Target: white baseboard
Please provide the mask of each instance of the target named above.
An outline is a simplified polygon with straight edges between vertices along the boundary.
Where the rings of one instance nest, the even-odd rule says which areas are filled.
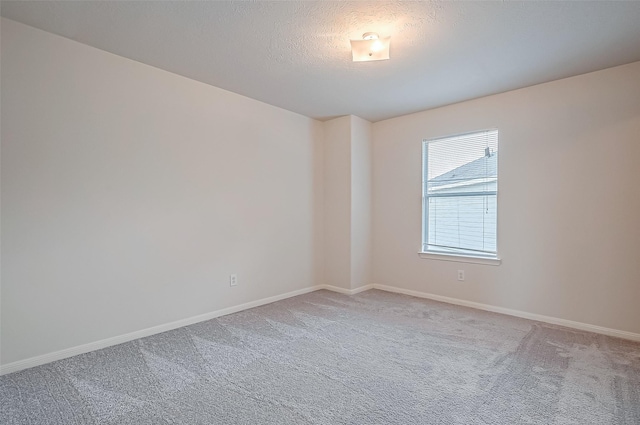
[[[640,334],[619,330],[563,319],[531,313],[469,301],[443,296],[411,290],[386,285],[372,284],[373,288],[390,292],[398,293],[467,307],[533,320],[580,330],[592,332],[634,341],[640,341]]]
[[[330,285],[322,285],[322,289],[326,289],[335,292],[348,295],[354,295],[361,292],[371,289],[373,289],[374,285],[373,284],[369,284],[353,289],[347,289]]]
[[[7,365],[0,365],[0,376],[29,368],[108,347],[182,327],[256,307],[264,305],[292,297],[323,289],[329,289],[322,285],[318,285],[262,299],[184,319],[121,335],[101,340],[30,358],[6,364]]]
[[[258,300],[196,316],[149,328],[42,355],[2,365],[0,365],[0,376],[29,368],[108,347],[208,320],[304,294],[324,289],[343,294],[352,295],[371,289],[376,289],[444,302],[446,303],[479,309],[567,327],[640,342],[640,334],[546,316],[448,297],[379,284],[370,284],[353,289],[347,289],[329,285],[318,285]]]

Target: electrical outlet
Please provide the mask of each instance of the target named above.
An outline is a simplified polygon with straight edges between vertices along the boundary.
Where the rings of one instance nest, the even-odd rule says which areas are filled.
[[[459,281],[464,281],[465,279],[465,274],[464,270],[458,270],[457,272],[458,276],[459,277],[457,277]]]
[[[235,286],[237,285],[237,281],[238,279],[236,274],[231,274],[229,280],[229,281],[230,286]]]

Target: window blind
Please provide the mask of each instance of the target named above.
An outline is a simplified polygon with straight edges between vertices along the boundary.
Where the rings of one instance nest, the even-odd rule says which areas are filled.
[[[423,141],[423,251],[430,251],[477,256],[495,257],[497,253],[497,201],[498,179],[498,130],[494,129],[430,140]]]

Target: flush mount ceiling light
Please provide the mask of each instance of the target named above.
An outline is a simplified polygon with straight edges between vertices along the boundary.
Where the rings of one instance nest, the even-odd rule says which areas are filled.
[[[389,59],[390,37],[383,38],[379,38],[378,34],[373,32],[365,32],[362,40],[350,40],[351,43],[353,62],[367,61],[385,60]]]

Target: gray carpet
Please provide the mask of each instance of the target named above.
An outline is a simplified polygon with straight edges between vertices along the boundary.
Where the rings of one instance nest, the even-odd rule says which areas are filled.
[[[640,344],[496,314],[373,290],[352,296],[320,291],[1,377],[0,381],[1,425],[24,424],[504,424],[640,424]]]

